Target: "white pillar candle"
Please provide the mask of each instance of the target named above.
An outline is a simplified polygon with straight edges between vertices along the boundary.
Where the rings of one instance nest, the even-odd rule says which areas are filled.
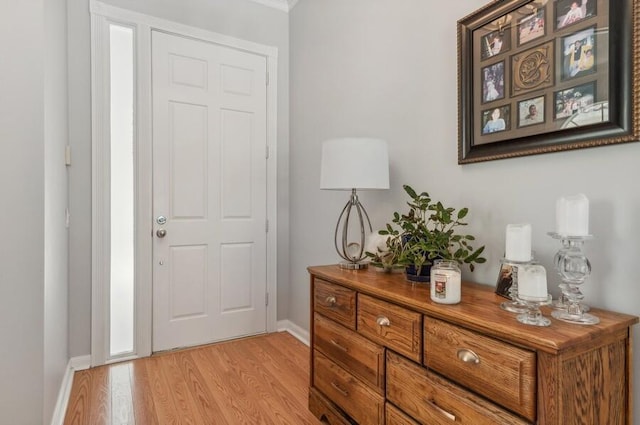
[[[559,198],[556,203],[556,233],[567,236],[585,236],[589,234],[589,199],[583,194],[580,194]]]
[[[513,261],[526,262],[531,260],[531,224],[508,224],[506,230],[505,259]]]
[[[546,301],[548,296],[546,272],[544,267],[540,265],[526,265],[524,266],[518,267],[518,298],[527,301]]]

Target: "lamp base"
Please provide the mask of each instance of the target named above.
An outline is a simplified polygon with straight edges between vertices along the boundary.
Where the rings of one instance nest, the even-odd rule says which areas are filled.
[[[366,269],[368,267],[368,263],[364,263],[356,262],[357,263],[349,262],[340,262],[339,265],[341,269],[356,270]]]

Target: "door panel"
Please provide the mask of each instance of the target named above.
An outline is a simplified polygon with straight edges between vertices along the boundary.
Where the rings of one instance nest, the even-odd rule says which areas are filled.
[[[157,351],[266,332],[266,157],[266,61],[264,57],[204,42],[158,32],[152,32],[153,100],[153,147],[154,217],[167,216],[166,224],[154,223],[154,231],[167,230],[164,238],[154,233],[154,262],[153,271],[154,313],[153,351]]]

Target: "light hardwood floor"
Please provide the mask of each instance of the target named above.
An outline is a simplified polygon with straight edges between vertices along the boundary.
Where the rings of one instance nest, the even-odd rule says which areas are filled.
[[[308,410],[309,362],[309,348],[289,334],[282,332],[156,355],[148,358],[99,367],[76,373],[66,415],[65,425],[158,424],[204,424],[208,425],[265,424],[316,425],[320,423]]]

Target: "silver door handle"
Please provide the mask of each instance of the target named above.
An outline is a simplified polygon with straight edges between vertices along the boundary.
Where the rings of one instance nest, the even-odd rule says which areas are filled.
[[[165,229],[158,229],[156,232],[157,237],[160,238],[164,238],[166,236],[167,232]]]

